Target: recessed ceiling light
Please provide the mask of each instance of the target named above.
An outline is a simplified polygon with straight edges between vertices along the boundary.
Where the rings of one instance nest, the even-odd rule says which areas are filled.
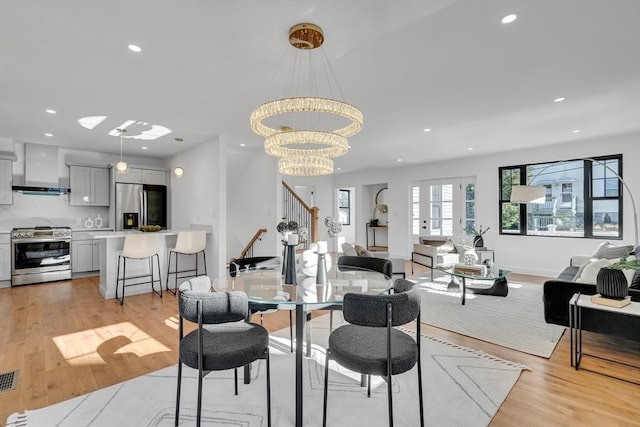
[[[245,143],[241,143],[240,145],[241,147],[245,147],[247,145]]]
[[[129,44],[128,47],[128,49],[134,52],[138,53],[142,50],[140,46],[133,44]]]
[[[425,132],[429,132],[433,129],[429,128],[426,128],[422,130]]]
[[[52,133],[45,133],[45,136],[50,137],[54,136],[53,135]]]
[[[579,133],[581,131],[578,129],[576,129],[571,132],[575,133]]]
[[[400,158],[399,159],[398,157],[397,162],[401,162],[404,160]]]
[[[146,146],[142,146],[141,148],[142,150],[146,150],[149,148]]]
[[[554,99],[554,102],[561,102],[565,100],[567,98],[561,97]]]
[[[515,14],[510,14],[505,16],[504,16],[501,21],[504,24],[512,23],[513,22],[517,19],[517,15]]]
[[[471,151],[475,149],[472,147],[470,147],[466,150]]]
[[[335,169],[338,170],[338,171],[342,169],[339,167]]]
[[[45,111],[50,114],[56,114],[56,111],[52,109],[46,109]]]

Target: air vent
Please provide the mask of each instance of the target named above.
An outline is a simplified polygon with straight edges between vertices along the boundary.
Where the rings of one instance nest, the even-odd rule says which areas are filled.
[[[18,380],[18,370],[8,372],[0,373],[0,393],[3,392],[13,390],[17,388]]]

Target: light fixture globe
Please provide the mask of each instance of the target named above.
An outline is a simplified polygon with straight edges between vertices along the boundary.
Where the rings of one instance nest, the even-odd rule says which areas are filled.
[[[184,174],[184,169],[180,166],[178,166],[173,169],[173,174],[178,178],[182,178]]]
[[[118,174],[122,174],[127,173],[129,168],[127,163],[123,161],[123,135],[126,131],[126,129],[122,128],[118,128],[120,129],[116,129],[120,132],[120,161],[116,163],[116,173]]]

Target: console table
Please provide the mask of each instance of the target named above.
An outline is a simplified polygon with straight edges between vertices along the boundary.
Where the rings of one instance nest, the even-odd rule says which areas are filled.
[[[593,303],[590,295],[583,295],[577,292],[571,299],[569,303],[569,313],[571,366],[579,371],[582,356],[588,356],[626,366],[640,371],[640,366],[627,363],[597,355],[584,352],[582,346],[582,316],[587,315],[592,310],[596,310],[604,312],[611,316],[633,316],[640,317],[640,302],[630,302],[630,304],[621,308],[611,307],[606,305]],[[583,368],[584,370],[636,384],[640,385],[640,382],[633,381],[629,379],[617,377],[600,372],[591,369]],[[583,314],[583,307],[588,309]]]
[[[387,251],[389,246],[383,245],[376,245],[376,231],[382,231],[387,232],[389,226],[385,225],[380,225],[374,226],[367,222],[366,244],[367,250],[374,251]],[[372,245],[369,245],[369,231],[372,230]]]

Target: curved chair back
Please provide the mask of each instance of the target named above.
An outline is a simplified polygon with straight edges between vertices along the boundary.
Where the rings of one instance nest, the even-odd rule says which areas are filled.
[[[191,322],[198,323],[198,302],[201,306],[202,320],[202,324],[214,324],[241,321],[246,318],[248,311],[248,303],[246,294],[241,291],[215,292],[208,292],[185,290],[181,290],[179,293],[178,303],[179,313],[181,317]]]
[[[392,262],[388,259],[372,257],[348,256],[342,256],[338,258],[338,268],[342,271],[348,271],[350,267],[356,267],[353,269],[365,269],[380,272],[390,279],[392,276]]]
[[[122,256],[135,259],[142,259],[151,257],[158,254],[160,250],[160,237],[151,233],[147,234],[144,234],[135,234],[127,235],[125,238]]]
[[[210,292],[212,287],[211,281],[208,276],[199,276],[191,278],[191,279],[181,283],[178,290],[185,291]]]
[[[206,249],[206,232],[202,230],[194,230],[192,231],[182,231],[178,232],[177,239],[174,251],[184,254],[195,254]]]
[[[372,327],[387,327],[387,314],[388,304],[392,305],[392,317],[391,322],[392,326],[398,326],[406,324],[417,319],[420,312],[420,295],[418,289],[413,289],[408,291],[389,295],[372,295],[348,293],[344,295],[343,304],[343,314],[345,321],[356,325]]]
[[[229,265],[229,272],[231,277],[235,277],[239,271],[250,269],[255,269],[275,267],[279,267],[281,264],[281,258],[277,256],[262,256],[258,257],[254,257],[240,258],[232,261]]]

